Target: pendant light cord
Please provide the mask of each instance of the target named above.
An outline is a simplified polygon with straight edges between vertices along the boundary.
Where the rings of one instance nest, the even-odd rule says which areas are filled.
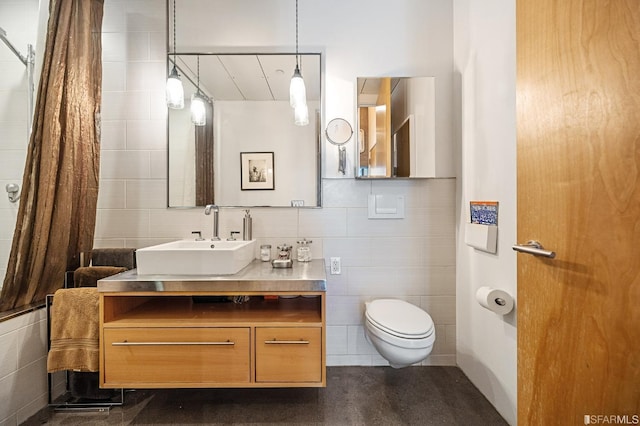
[[[199,77],[200,65],[199,54],[197,57],[197,92],[199,96],[200,94],[199,81]]]
[[[173,3],[173,41],[174,61],[174,66],[175,68],[176,58],[176,0],[174,0]]]
[[[298,50],[298,0],[296,0],[295,18],[296,20],[296,68],[300,67],[299,66],[299,62],[298,61],[299,57]]]

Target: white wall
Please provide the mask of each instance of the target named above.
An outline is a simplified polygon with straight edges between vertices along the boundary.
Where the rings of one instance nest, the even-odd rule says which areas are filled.
[[[464,372],[507,420],[511,424],[516,424],[516,356],[516,311],[503,317],[482,308],[475,300],[475,293],[478,288],[486,285],[503,289],[516,297],[516,257],[510,246],[516,242],[516,166],[515,71],[515,0],[489,0],[481,2],[470,0],[456,0],[454,8],[454,53],[456,88],[455,92],[456,108],[462,112],[455,126],[461,144],[458,181],[457,220],[457,278],[456,293],[457,315],[457,362]],[[469,221],[469,208],[467,203],[472,200],[498,200],[499,204],[498,252],[494,255],[475,250],[464,243],[464,223]]]

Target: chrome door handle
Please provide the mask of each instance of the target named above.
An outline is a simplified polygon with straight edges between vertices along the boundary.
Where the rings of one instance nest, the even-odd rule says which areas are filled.
[[[537,256],[545,257],[553,259],[556,255],[555,251],[545,250],[541,243],[537,241],[533,240],[529,240],[526,244],[517,244],[512,246],[512,249],[519,252],[530,254]]]

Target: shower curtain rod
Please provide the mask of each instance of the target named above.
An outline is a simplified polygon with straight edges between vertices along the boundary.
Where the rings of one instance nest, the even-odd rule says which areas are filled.
[[[34,87],[34,78],[35,56],[35,51],[32,44],[27,44],[27,56],[22,55],[8,39],[6,31],[0,26],[0,38],[19,59],[26,67],[28,91],[27,107],[28,111],[27,120],[28,132],[31,133],[31,128],[33,120],[34,102],[33,103]]]
[[[21,54],[9,40],[8,40],[6,32],[3,28],[0,27],[0,37],[9,48],[20,60],[26,67],[31,60],[32,59],[28,57]]]

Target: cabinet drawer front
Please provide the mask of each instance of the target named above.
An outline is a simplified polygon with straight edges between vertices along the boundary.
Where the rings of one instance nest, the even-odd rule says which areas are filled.
[[[321,328],[286,328],[256,328],[256,382],[320,382],[322,378],[321,370],[322,366],[321,357],[322,345]]]
[[[121,329],[104,329],[104,347],[105,359],[104,383],[248,383],[250,379],[250,328],[121,328]]]

